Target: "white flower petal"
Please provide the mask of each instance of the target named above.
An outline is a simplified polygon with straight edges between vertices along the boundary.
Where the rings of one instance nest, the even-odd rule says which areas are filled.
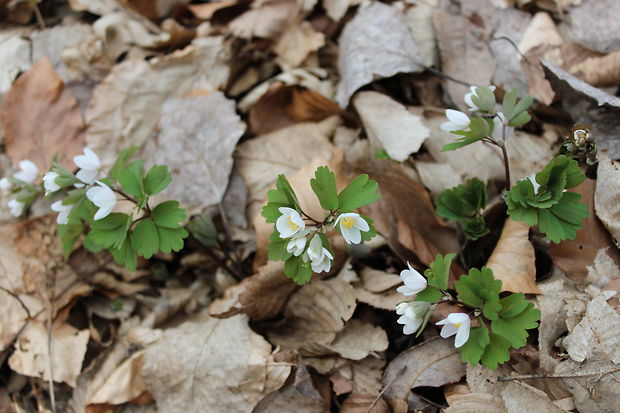
[[[360,216],[356,214],[356,217],[354,217],[355,227],[362,232],[368,232],[370,229],[369,225],[365,219],[364,219]]]
[[[12,185],[8,178],[4,177],[1,179],[0,180],[0,190],[7,191],[5,190],[9,190],[12,186]]]
[[[84,155],[78,155],[73,158],[74,163],[80,168],[87,170],[95,171],[101,168],[101,162],[99,158],[94,151],[89,148],[85,147],[84,150]]]
[[[76,176],[80,181],[86,184],[93,184],[96,180],[98,178],[99,172],[98,170],[93,170],[81,169],[77,172]]]
[[[447,338],[457,333],[457,327],[450,323],[443,326],[440,332],[440,336],[443,338]]]
[[[355,227],[347,228],[342,228],[342,225],[341,227],[341,232],[343,236],[343,237],[348,244],[359,244],[361,241],[361,235],[360,231],[356,228]]]
[[[455,110],[451,109],[447,109],[445,112],[446,116],[449,120],[450,121],[456,124],[463,125],[463,129],[469,125],[470,121],[468,115],[460,111]]]
[[[26,159],[19,162],[20,171],[16,172],[14,175],[15,178],[21,181],[28,183],[34,183],[38,176],[39,172],[38,167],[31,161]]]

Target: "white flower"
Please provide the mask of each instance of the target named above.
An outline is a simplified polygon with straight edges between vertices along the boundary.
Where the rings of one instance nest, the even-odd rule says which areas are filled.
[[[304,261],[310,260],[312,269],[314,272],[319,273],[324,271],[328,273],[331,268],[331,260],[333,260],[333,256],[331,254],[327,249],[323,247],[322,242],[320,237],[317,233],[311,240],[308,248],[304,256]]]
[[[280,234],[280,238],[292,238],[296,234],[301,231],[305,229],[305,223],[298,212],[292,208],[284,207],[280,207],[279,212],[283,214],[276,220],[276,229]]]
[[[532,174],[527,177],[527,179],[533,184],[534,190],[534,194],[537,195],[540,187],[540,184],[537,183],[536,178],[536,173],[532,173]]]
[[[445,131],[450,132],[460,130],[465,130],[470,124],[470,118],[464,113],[456,110],[448,109],[445,112],[448,119],[448,122],[441,123],[440,128]]]
[[[4,191],[8,191],[12,186],[12,185],[8,178],[4,177],[0,179],[0,190]]]
[[[475,112],[481,110],[474,103],[472,99],[472,96],[478,96],[476,91],[477,87],[475,86],[471,86],[470,88],[470,92],[466,94],[465,93],[464,100],[465,102],[468,106],[470,111]],[[489,86],[489,87],[491,91],[495,91],[496,87],[494,86]]]
[[[112,190],[112,189],[102,182],[96,181],[99,186],[95,186],[89,189],[86,193],[87,198],[95,204],[99,209],[94,216],[94,220],[98,220],[104,218],[110,214],[116,205],[117,201],[116,194]]]
[[[411,334],[417,331],[423,322],[425,317],[431,306],[431,304],[427,302],[420,302],[413,301],[409,302],[401,302],[396,307],[397,314],[401,316],[396,322],[403,325],[403,334]]]
[[[305,229],[294,236],[291,240],[287,245],[287,252],[291,253],[295,256],[301,255],[304,251],[307,240],[307,236],[311,229]]]
[[[24,208],[25,204],[16,200],[17,199],[13,199],[8,202],[8,206],[10,210],[10,212],[13,216],[18,217],[22,215]]]
[[[427,282],[426,278],[413,268],[408,262],[407,264],[409,268],[402,271],[401,270],[400,277],[404,281],[404,285],[397,288],[397,291],[406,296],[411,296],[416,294],[424,290],[427,286]]]
[[[514,127],[507,127],[504,136],[503,128],[506,123],[507,126],[507,120],[502,112],[498,112],[497,115],[493,118],[494,126],[492,133],[492,137],[495,141],[500,142],[509,139],[512,135],[514,131]]]
[[[356,213],[344,213],[339,216],[335,222],[335,225],[339,224],[340,226],[341,233],[347,244],[359,244],[361,241],[361,232],[366,232],[370,230],[369,226],[366,220]]]
[[[443,325],[440,335],[441,337],[446,338],[456,334],[455,343],[455,347],[459,348],[468,341],[471,321],[468,315],[464,313],[450,313],[448,317],[436,323],[436,325]]]
[[[76,177],[83,182],[87,184],[93,184],[97,179],[101,169],[101,162],[98,156],[90,148],[86,147],[84,149],[84,155],[78,155],[73,158],[74,163],[81,169],[77,172]]]
[[[55,180],[59,175],[57,172],[51,171],[45,174],[43,178],[44,186],[47,195],[48,194],[59,190],[62,188],[57,184],[56,184]]]
[[[38,168],[32,161],[28,160],[23,160],[19,162],[20,171],[19,171],[14,174],[14,178],[15,178],[26,183],[32,184],[37,179],[39,172]]]
[[[59,212],[58,216],[57,217],[57,223],[60,224],[67,224],[68,222],[68,217],[73,207],[73,205],[64,205],[63,206],[62,201],[57,201],[51,205],[51,209],[54,211]]]

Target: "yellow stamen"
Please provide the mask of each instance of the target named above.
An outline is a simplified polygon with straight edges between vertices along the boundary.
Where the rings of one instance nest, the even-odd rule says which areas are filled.
[[[355,222],[353,218],[351,217],[345,217],[340,220],[341,226],[344,229],[349,229],[353,227]]]
[[[297,224],[293,222],[291,216],[289,216],[288,219],[288,223],[292,231],[298,231],[300,228]]]
[[[458,328],[461,326],[461,323],[455,323],[454,326]]]

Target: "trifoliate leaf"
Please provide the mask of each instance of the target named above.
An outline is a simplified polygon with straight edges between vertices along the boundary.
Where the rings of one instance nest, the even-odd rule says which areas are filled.
[[[522,294],[514,294],[501,300],[503,304],[507,300],[511,302],[505,305],[512,306],[503,316],[500,313],[500,318],[492,321],[491,326],[493,333],[501,336],[507,340],[511,346],[518,348],[522,347],[526,344],[528,335],[527,330],[535,328],[539,325],[537,322],[540,318],[540,310],[534,308],[534,304],[527,301]],[[517,308],[523,308],[521,312],[514,314]],[[525,307],[522,306],[525,301]]]
[[[464,235],[469,239],[474,241],[490,233],[490,229],[486,226],[486,222],[483,216],[477,216],[476,217],[464,220],[459,223]]]
[[[424,290],[416,294],[416,301],[422,301],[426,302],[435,303],[440,300],[443,296],[443,292],[433,286],[427,286]]]
[[[466,304],[482,310],[484,316],[490,320],[496,319],[501,308],[499,295],[501,290],[502,281],[494,279],[492,269],[484,267],[480,270],[472,268],[467,275],[463,275],[455,284],[455,288],[458,294],[457,298]]]
[[[494,110],[496,102],[494,94],[492,90],[487,86],[483,87],[476,87],[476,93],[471,95],[471,99],[474,104],[480,111],[485,112],[490,112]]]
[[[159,240],[159,250],[165,253],[169,253],[173,251],[179,251],[183,248],[184,244],[184,238],[188,237],[188,233],[183,227],[172,228],[157,226],[157,232]]]
[[[518,115],[514,117],[510,122],[509,120],[508,126],[512,127],[516,127],[521,126],[530,122],[531,120],[531,116],[525,111],[523,112],[522,112]]]
[[[454,133],[463,136],[457,139],[457,141],[446,145],[441,149],[442,152],[454,150],[471,144],[481,140],[490,135],[493,129],[493,119],[477,118],[472,118],[469,126],[469,130],[463,131],[455,131]]]
[[[70,255],[77,240],[82,233],[84,229],[83,225],[79,220],[78,222],[70,223],[63,225],[57,225],[57,232],[63,246],[63,250],[64,258],[67,259]]]
[[[578,162],[564,155],[560,155],[550,161],[543,171],[542,171],[536,175],[536,181],[542,186],[549,187],[554,180],[557,180],[556,176],[565,176],[564,183],[562,190],[576,187],[585,180],[585,176],[581,171]],[[547,189],[557,191],[557,188],[552,187]]]
[[[312,271],[311,266],[309,262],[304,262],[301,256],[296,257],[294,256],[285,261],[284,271],[286,275],[298,284],[302,285],[306,283],[311,279],[312,275]]]
[[[434,261],[430,263],[429,268],[423,273],[427,278],[428,285],[436,287],[441,290],[446,290],[448,287],[448,279],[451,263],[456,254],[448,254],[444,256],[437,254]]]
[[[367,174],[363,174],[355,177],[338,195],[338,208],[342,212],[347,212],[372,203],[379,200],[381,197],[377,191],[379,188],[379,184],[371,179],[369,179]]]
[[[509,351],[510,343],[501,336],[491,333],[489,336],[490,340],[489,344],[485,348],[484,352],[481,358],[481,364],[486,367],[492,370],[496,369],[498,365],[510,360],[510,355]]]
[[[487,205],[487,194],[486,185],[479,179],[473,178],[462,184],[444,191],[436,198],[435,202],[438,214],[445,218],[457,221],[469,219]]]
[[[526,300],[523,293],[513,293],[501,299],[500,302],[502,306],[500,313],[500,318],[510,318],[515,316],[519,314],[524,311],[529,304],[529,301]]]
[[[482,323],[480,327],[474,327],[470,329],[468,341],[464,345],[460,347],[461,358],[463,362],[467,362],[471,365],[477,365],[485,351],[486,346],[490,343],[490,336],[487,327]]]
[[[269,237],[270,242],[268,245],[268,256],[269,260],[276,261],[285,261],[292,257],[293,254],[287,251],[288,243],[292,240],[280,238],[280,233],[275,229]]]
[[[121,185],[123,190],[127,193],[134,196],[139,199],[143,198],[144,194],[143,171],[143,161],[139,160],[140,161],[134,161],[125,168],[120,169],[117,174],[117,178]]]
[[[91,230],[87,236],[91,240],[96,244],[107,248],[120,246],[124,241],[127,235],[128,224],[130,220],[130,216],[123,213],[113,213],[104,218],[91,223]]]
[[[532,119],[527,112],[527,111],[533,102],[533,98],[530,96],[525,96],[517,102],[519,89],[515,87],[508,93],[504,97],[502,108],[502,112],[509,122],[509,126],[519,126],[528,122]]]
[[[147,218],[138,222],[131,234],[131,247],[135,250],[138,255],[148,259],[150,258],[158,251],[160,242],[157,227],[151,219]]]
[[[114,181],[118,180],[117,173],[122,169],[126,168],[127,162],[130,157],[139,149],[137,146],[132,146],[132,147],[125,149],[120,153],[111,170],[110,169],[109,177]]]
[[[179,208],[179,201],[166,201],[157,205],[152,211],[151,216],[156,225],[160,227],[172,228],[172,229],[180,227],[179,222],[183,222],[186,216],[185,209]]]
[[[268,191],[267,195],[268,199],[268,203],[263,208],[261,213],[268,223],[275,223],[278,218],[282,215],[279,210],[280,207],[288,207],[296,210],[299,212],[301,210],[296,196],[290,184],[284,175],[280,174],[276,182],[276,188]]]
[[[115,248],[109,249],[116,263],[123,266],[127,269],[131,271],[135,270],[137,266],[137,256],[136,251],[132,248],[131,243],[127,237],[119,248]]]
[[[361,232],[361,241],[368,241],[375,237],[377,234],[376,230],[373,224],[374,220],[371,218],[363,215],[359,215],[368,223],[369,227],[369,231],[363,232]]]
[[[144,188],[145,192],[149,195],[153,195],[158,193],[168,187],[172,180],[172,176],[168,171],[168,167],[164,165],[155,165],[150,168],[144,180]]]
[[[516,104],[519,90],[516,86],[507,93],[504,96],[502,104],[502,112],[506,118],[510,120],[512,114]]]
[[[82,199],[86,197],[86,189],[84,188],[79,188],[81,189],[76,189],[69,191],[66,197],[62,200],[61,204],[64,205],[71,205],[76,203]]]
[[[541,209],[538,211],[539,221],[539,228],[552,242],[557,243],[569,239],[576,239],[577,231],[582,228],[582,221],[589,216],[587,206],[580,201],[582,195],[571,192],[566,192],[557,204],[548,209]]]
[[[334,173],[326,166],[319,166],[315,172],[315,177],[309,181],[312,189],[316,195],[322,207],[326,210],[334,210],[338,209],[339,203],[338,194],[336,184],[336,179]]]
[[[218,233],[214,223],[210,216],[203,214],[192,219],[187,225],[187,229],[192,235],[195,238],[206,247],[212,247],[218,242]]]

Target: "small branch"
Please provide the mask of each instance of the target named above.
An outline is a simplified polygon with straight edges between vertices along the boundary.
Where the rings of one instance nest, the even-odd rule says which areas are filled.
[[[43,17],[37,4],[36,5],[36,0],[31,0],[30,2],[33,6],[34,13],[38,24],[41,30],[47,29],[46,28],[46,27]]]
[[[507,192],[510,191],[511,185],[510,171],[509,164],[508,156],[505,145],[503,143],[500,147],[502,151],[503,159],[504,163],[505,177],[506,182],[505,183],[505,187]]]
[[[123,191],[123,190],[111,187],[112,190],[117,193],[124,197],[125,199],[130,201],[137,205],[138,203],[136,199]]]
[[[51,409],[52,413],[56,413],[56,406],[55,395],[54,382],[53,378],[54,374],[52,356],[52,332],[54,313],[55,286],[56,276],[54,271],[51,276],[51,284],[49,293],[50,305],[50,311],[47,328],[47,345],[48,357],[49,379],[49,389]]]
[[[21,306],[25,311],[27,315],[28,319],[31,319],[32,317],[29,309],[21,299],[18,295],[9,290],[4,287],[0,286],[0,290],[1,290],[8,294],[18,301]]]
[[[503,376],[498,377],[498,382],[504,382],[528,379],[546,379],[569,378],[573,378],[593,376],[604,376],[604,375],[620,371],[620,366],[607,369],[600,369],[595,371],[587,372],[581,372],[562,374],[535,374],[525,375]]]
[[[407,369],[407,367],[405,364],[398,372],[392,380],[388,383],[387,383],[379,394],[371,404],[366,411],[366,413],[370,413],[379,400],[391,385],[403,374],[404,374]]]

